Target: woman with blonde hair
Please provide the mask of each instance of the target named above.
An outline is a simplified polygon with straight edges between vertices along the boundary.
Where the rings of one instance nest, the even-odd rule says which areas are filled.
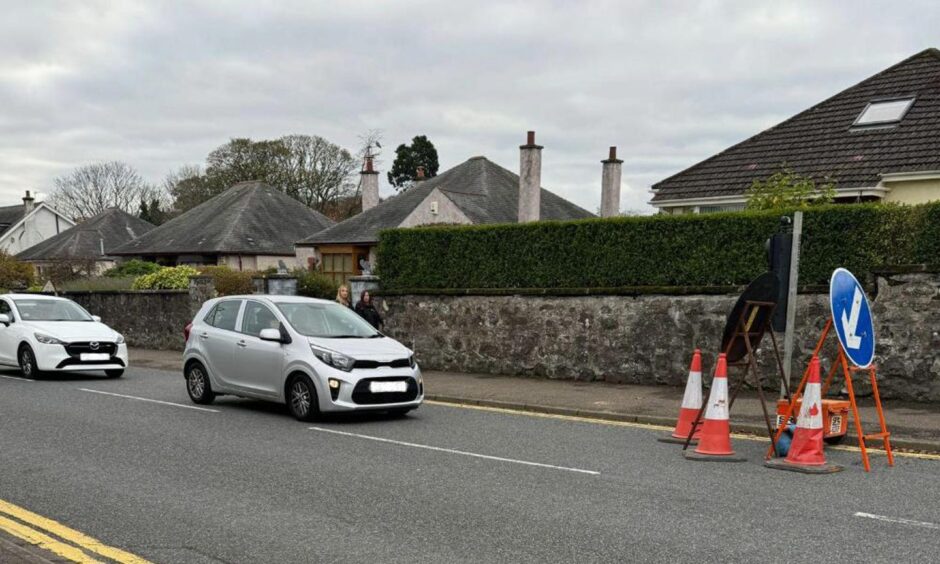
[[[346,307],[352,308],[349,288],[345,285],[340,285],[338,289],[335,301],[340,304]]]

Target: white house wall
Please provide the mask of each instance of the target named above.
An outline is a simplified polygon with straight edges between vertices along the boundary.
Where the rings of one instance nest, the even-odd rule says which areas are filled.
[[[57,214],[44,206],[37,209],[20,223],[14,226],[0,236],[0,248],[11,254],[16,254],[41,242],[75,225],[74,223]]]
[[[437,189],[434,189],[404,220],[399,227],[412,227],[431,224],[471,224],[472,222],[450,199]],[[435,202],[437,203],[437,213],[432,213],[432,209]]]

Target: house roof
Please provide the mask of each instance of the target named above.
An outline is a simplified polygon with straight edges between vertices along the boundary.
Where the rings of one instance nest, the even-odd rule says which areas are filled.
[[[19,253],[17,257],[22,260],[32,261],[47,260],[92,259],[106,257],[111,250],[153,229],[153,224],[116,208],[111,208],[85,221],[35,245]]]
[[[21,204],[17,205],[5,206],[0,207],[0,234],[1,234],[24,217],[25,213],[25,205]]]
[[[294,255],[293,243],[300,238],[333,225],[333,221],[278,190],[258,181],[249,181],[236,184],[215,197],[169,221],[138,238],[114,250],[113,254],[122,255],[236,254],[257,255]]]
[[[417,183],[404,192],[386,200],[372,208],[298,242],[299,245],[367,243],[377,242],[379,230],[397,228],[434,189],[440,190],[475,224],[516,222],[518,216],[519,176],[483,157],[474,157],[430,179]],[[561,220],[594,217],[591,213],[542,188],[541,194],[540,218],[548,220]]]
[[[929,171],[940,169],[940,50],[927,49],[829,98],[777,125],[768,129],[654,185],[653,204],[670,200],[742,195],[756,179],[766,178],[784,166],[820,181],[828,177],[835,181],[837,189],[875,187],[884,173]],[[890,127],[852,127],[869,102],[914,96],[913,104],[900,122]]]

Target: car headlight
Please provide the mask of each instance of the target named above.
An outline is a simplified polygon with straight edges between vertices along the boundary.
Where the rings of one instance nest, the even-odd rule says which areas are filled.
[[[417,365],[416,359],[414,355],[412,354],[409,358],[409,366],[414,369]]]
[[[322,362],[332,367],[348,372],[352,370],[355,360],[350,357],[337,352],[317,347],[311,344],[311,349],[314,355]]]
[[[122,334],[118,334],[115,341],[117,345],[123,344],[125,343],[125,339],[123,335]]]
[[[65,345],[66,343],[54,337],[45,334],[39,333],[34,333],[35,337],[39,343],[53,345]]]

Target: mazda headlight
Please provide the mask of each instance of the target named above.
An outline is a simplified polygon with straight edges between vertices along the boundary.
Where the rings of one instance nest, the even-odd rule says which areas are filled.
[[[409,366],[414,369],[417,365],[416,359],[414,355],[412,354],[409,358]]]
[[[125,339],[123,335],[122,334],[118,334],[115,341],[117,345],[123,344],[125,343]]]
[[[65,345],[66,343],[54,337],[45,334],[39,333],[34,333],[34,336],[39,343],[53,345]]]
[[[355,360],[350,357],[337,352],[317,347],[311,344],[311,349],[313,353],[319,360],[328,365],[337,369],[348,372],[352,370]]]

